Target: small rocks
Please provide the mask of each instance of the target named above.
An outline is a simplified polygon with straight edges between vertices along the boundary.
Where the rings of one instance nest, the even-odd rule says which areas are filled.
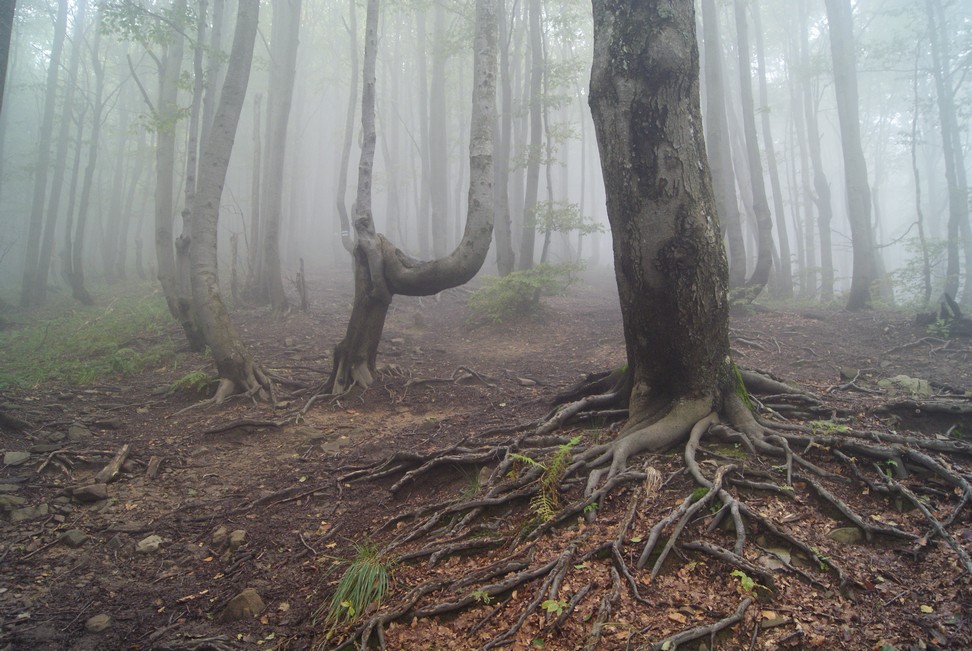
[[[882,379],[878,383],[879,387],[901,393],[906,393],[916,397],[925,398],[931,397],[934,393],[927,379],[913,378],[906,375],[898,375],[891,378]]]
[[[235,530],[229,534],[228,541],[228,548],[231,552],[236,550],[244,543],[246,536],[246,532],[243,530]]]
[[[153,553],[159,550],[159,549],[164,540],[159,535],[153,534],[139,541],[136,545],[135,552],[142,554],[146,554]]]
[[[26,499],[22,497],[13,495],[0,494],[0,511],[8,512],[26,505]]]
[[[95,634],[103,632],[112,626],[112,619],[108,614],[103,613],[90,617],[85,623],[85,630]]]
[[[398,346],[404,346],[405,344],[405,339],[401,337],[396,337],[398,338],[392,338],[391,340],[391,344]]]
[[[104,484],[92,484],[83,487],[75,488],[72,493],[75,500],[82,503],[94,503],[108,498],[107,486]]]
[[[42,503],[36,506],[19,508],[10,511],[10,517],[12,522],[18,522],[35,519],[49,515],[49,508],[46,503]]]
[[[16,492],[20,490],[20,486],[16,484],[0,484],[0,493],[11,493]]]
[[[77,529],[71,529],[60,536],[60,541],[67,546],[73,548],[77,548],[83,545],[87,540],[89,536],[82,531]]]
[[[222,548],[226,543],[228,535],[228,531],[225,526],[221,526],[212,534],[212,544],[213,548],[218,549]]]
[[[266,606],[262,599],[255,589],[251,588],[247,588],[233,598],[227,604],[220,616],[220,622],[230,622],[257,616],[265,610]]]
[[[4,465],[13,467],[22,465],[28,462],[31,456],[29,452],[17,451],[5,451],[3,459],[3,463]]]
[[[854,545],[864,544],[865,540],[864,534],[858,527],[843,527],[832,530],[827,534],[827,538],[843,544]]]
[[[68,439],[72,442],[82,442],[91,438],[92,434],[87,428],[79,424],[75,423],[69,427],[67,435]]]

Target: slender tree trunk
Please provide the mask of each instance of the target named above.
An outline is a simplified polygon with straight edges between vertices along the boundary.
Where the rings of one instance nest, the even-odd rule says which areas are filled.
[[[192,242],[191,255],[193,303],[200,326],[215,361],[221,382],[213,400],[218,403],[233,393],[242,392],[251,395],[264,395],[269,389],[269,382],[257,366],[234,328],[222,298],[219,286],[217,255],[217,228],[222,191],[248,83],[258,22],[259,0],[239,0],[234,40],[220,97],[215,110],[212,128],[203,148],[192,212]]]
[[[497,270],[500,276],[506,276],[514,270],[515,258],[512,243],[509,185],[512,126],[512,88],[510,76],[510,44],[512,36],[507,18],[506,0],[499,0],[497,15],[498,21],[499,57],[499,80],[501,92],[501,105],[498,128],[494,129],[497,135],[494,156],[496,196],[495,201],[497,212],[494,230]]]
[[[273,5],[273,30],[271,36],[271,72],[268,105],[270,129],[268,136],[267,167],[264,177],[263,207],[261,214],[263,233],[263,260],[258,295],[268,300],[275,312],[279,314],[288,311],[289,307],[283,285],[280,255],[280,233],[283,205],[283,185],[288,125],[292,103],[301,10],[301,0],[277,0]]]
[[[770,118],[771,114],[766,73],[766,61],[764,51],[764,42],[759,5],[760,0],[753,0],[750,6],[752,11],[757,60],[759,68],[759,108],[764,147],[773,195],[777,237],[779,245],[780,298],[791,298],[793,294],[793,284],[789,238],[786,226],[785,211],[777,157],[773,138]]]
[[[116,276],[123,281],[127,276],[127,266],[129,239],[129,232],[132,221],[136,220],[138,224],[137,230],[140,234],[143,215],[134,213],[134,199],[145,167],[144,162],[148,152],[148,148],[144,138],[144,133],[139,133],[138,142],[134,154],[134,168],[130,176],[126,190],[120,222],[120,229],[118,237],[118,246],[116,260]],[[144,279],[144,269],[139,265],[137,272],[140,279]]]
[[[842,147],[847,196],[848,216],[850,222],[853,251],[853,266],[851,287],[846,308],[853,310],[870,307],[870,285],[873,280],[874,258],[871,222],[871,203],[866,162],[861,144],[855,46],[853,34],[852,10],[850,0],[825,0],[827,10]]]
[[[199,139],[200,146],[203,146],[208,139],[221,81],[223,59],[226,55],[222,50],[222,33],[224,18],[224,0],[213,0],[212,29],[207,60],[202,111]]]
[[[418,85],[418,116],[420,140],[420,153],[422,164],[421,187],[418,214],[418,249],[420,257],[429,258],[431,251],[432,208],[431,203],[431,187],[433,180],[431,176],[429,118],[429,96],[428,73],[426,13],[424,7],[416,10],[416,34],[417,38],[416,57],[419,76]]]
[[[252,137],[253,153],[251,176],[250,237],[248,247],[248,268],[246,285],[251,294],[255,289],[262,259],[260,253],[261,231],[262,139],[260,129],[262,121],[262,94],[256,93],[253,99],[254,116]]]
[[[53,40],[47,74],[44,107],[39,131],[38,154],[34,175],[34,184],[32,204],[25,255],[25,264],[21,288],[20,303],[23,308],[37,304],[35,293],[37,282],[40,244],[47,193],[48,170],[50,163],[50,153],[57,88],[58,75],[66,30],[68,4],[66,0],[59,0]]]
[[[6,82],[10,45],[13,28],[13,23],[15,12],[16,0],[8,0],[0,5],[0,112],[2,112],[3,100]]]
[[[342,244],[346,251],[351,252],[354,245],[350,220],[346,204],[346,195],[351,152],[358,93],[358,80],[359,72],[357,32],[357,19],[356,0],[349,0],[349,23],[348,23],[351,76],[341,157],[339,168],[336,197],[336,205],[339,218],[340,235]]]
[[[747,300],[753,300],[768,282],[772,264],[773,243],[772,236],[772,218],[768,206],[755,120],[755,112],[750,61],[749,29],[746,14],[746,0],[735,0],[734,5],[737,36],[737,46],[745,144],[752,192],[753,210],[756,222],[758,243],[756,264],[752,274],[747,282],[748,293]]]
[[[735,187],[735,180],[730,150],[728,121],[726,115],[726,99],[722,61],[723,53],[719,25],[719,19],[715,6],[715,0],[701,0],[704,44],[706,97],[705,123],[708,157],[715,194],[716,206],[722,226],[726,233],[729,253],[729,283],[732,288],[740,287],[745,283],[747,270],[745,246]]]
[[[530,84],[529,115],[530,140],[527,161],[525,193],[523,207],[523,219],[518,268],[524,270],[532,268],[534,263],[535,236],[537,227],[536,213],[539,184],[539,171],[542,154],[542,84],[544,72],[541,20],[542,4],[541,0],[531,0],[529,4],[529,26],[531,61]]]
[[[65,84],[63,103],[54,160],[54,170],[46,214],[37,269],[36,281],[33,293],[37,304],[43,303],[46,299],[49,272],[53,255],[56,226],[61,213],[60,205],[68,156],[69,132],[75,118],[75,90],[78,84],[78,71],[84,42],[87,4],[86,0],[82,0],[75,6],[73,42],[69,59],[68,74]],[[79,133],[83,128],[79,120],[78,125]],[[80,147],[81,138],[79,134],[78,141]]]

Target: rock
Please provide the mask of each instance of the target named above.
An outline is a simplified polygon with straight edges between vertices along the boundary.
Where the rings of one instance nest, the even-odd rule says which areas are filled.
[[[84,544],[88,538],[87,534],[80,530],[76,529],[72,529],[61,535],[60,540],[63,543],[67,546],[73,548],[77,548]]]
[[[886,378],[879,381],[878,386],[885,389],[909,394],[913,396],[926,398],[933,396],[933,391],[928,381],[924,379],[910,377],[906,375],[898,375],[891,378]]]
[[[832,530],[827,534],[827,538],[843,544],[854,545],[864,544],[865,540],[864,534],[858,527],[843,527]]]
[[[106,614],[102,613],[91,617],[85,622],[85,629],[90,633],[100,633],[108,629],[112,623],[112,618]]]
[[[859,369],[848,367],[840,367],[839,372],[841,379],[847,381],[851,381],[855,379],[858,375],[860,373]]]
[[[20,490],[20,486],[16,484],[0,484],[0,493],[11,493],[16,492]]]
[[[62,447],[58,444],[54,443],[49,443],[47,444],[38,444],[30,446],[29,452],[33,453],[42,454],[51,452],[59,449]]]
[[[263,612],[266,607],[262,599],[255,589],[251,588],[247,588],[233,598],[227,604],[220,616],[220,622],[230,622],[256,616]]]
[[[8,512],[26,505],[27,499],[19,496],[0,494],[0,511]]]
[[[235,551],[242,545],[246,537],[246,532],[243,530],[235,530],[229,534],[228,543],[228,547],[230,551]]]
[[[527,387],[531,387],[538,385],[536,381],[529,378],[517,377],[517,381],[520,386]]]
[[[83,487],[75,488],[72,493],[75,500],[82,503],[94,503],[108,498],[107,486],[104,484],[92,484]]]
[[[11,522],[17,522],[35,519],[49,515],[49,507],[45,502],[35,507],[26,507],[15,509],[10,512]]]
[[[59,444],[63,442],[67,437],[66,433],[59,431],[54,431],[46,434],[46,439],[53,444]]]
[[[7,466],[19,466],[25,464],[30,458],[30,453],[22,451],[8,451],[4,453],[3,464]]]
[[[91,438],[92,434],[87,428],[77,423],[70,425],[67,436],[69,440],[73,442],[80,442]]]
[[[212,546],[215,548],[219,548],[223,547],[226,543],[228,532],[225,526],[221,526],[212,534]]]
[[[121,429],[123,425],[120,420],[111,418],[103,418],[94,421],[93,425],[99,428],[107,430],[117,430]]]
[[[136,544],[136,552],[143,554],[153,553],[159,550],[163,540],[159,535],[153,534],[143,539]]]

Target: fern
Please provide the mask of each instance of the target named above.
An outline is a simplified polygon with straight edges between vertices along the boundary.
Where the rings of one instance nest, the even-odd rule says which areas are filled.
[[[560,490],[560,483],[573,457],[572,450],[582,439],[578,435],[559,447],[547,464],[543,464],[527,456],[515,453],[510,453],[514,458],[533,467],[543,468],[543,472],[539,480],[540,490],[531,500],[531,508],[539,519],[543,522],[548,522],[554,519],[561,507]]]

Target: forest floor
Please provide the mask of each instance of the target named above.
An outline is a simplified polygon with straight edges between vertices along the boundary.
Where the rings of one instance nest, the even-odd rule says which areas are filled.
[[[180,366],[79,386],[46,386],[0,393],[0,411],[23,422],[0,424],[5,463],[0,473],[0,649],[97,649],[310,648],[324,639],[323,615],[344,567],[363,545],[381,546],[413,522],[396,515],[477,491],[480,467],[445,464],[394,493],[388,490],[402,475],[341,481],[353,467],[379,461],[396,452],[429,453],[461,443],[472,449],[508,436],[510,427],[535,422],[550,410],[552,398],[591,372],[615,368],[625,360],[620,315],[611,278],[577,284],[566,296],[546,298],[541,314],[509,324],[470,326],[462,289],[424,300],[396,297],[386,325],[378,362],[395,366],[364,393],[320,400],[297,417],[330,367],[330,350],[344,332],[350,291],[312,283],[310,309],[277,319],[262,309],[238,308],[233,317],[256,359],[279,378],[276,409],[238,399],[218,408],[196,407],[199,395],[166,391],[192,370],[212,371],[206,356],[186,354]],[[600,649],[638,648],[688,627],[715,622],[733,613],[748,593],[760,600],[714,641],[719,649],[849,649],[972,648],[972,581],[941,538],[917,546],[903,540],[835,541],[829,534],[850,524],[798,481],[794,500],[752,490],[747,503],[792,528],[828,557],[839,559],[855,589],[839,593],[833,576],[815,567],[790,572],[768,555],[775,542],[757,535],[745,554],[778,578],[771,596],[713,557],[679,551],[654,581],[638,574],[642,603],[623,585],[597,644]],[[972,388],[972,341],[939,339],[913,323],[914,313],[773,307],[731,319],[736,363],[772,373],[819,396],[837,420],[863,430],[943,436],[972,436],[972,423],[877,409],[896,397],[877,381],[899,375],[929,380],[932,393]],[[566,599],[537,606],[503,648],[584,649],[592,620],[610,587],[610,560],[594,556],[578,562],[560,590]],[[397,620],[383,634],[391,649],[476,649],[511,626],[537,590],[526,582],[496,599],[486,595],[450,616]],[[679,504],[694,487],[676,453],[649,459],[667,480],[625,533],[622,553],[636,559],[649,525]],[[502,543],[479,553],[399,562],[391,568],[391,594],[400,596],[426,580],[488,566],[510,553]],[[921,514],[849,480],[829,486],[868,517],[923,536],[928,526]],[[610,498],[591,523],[573,520],[537,543],[538,558],[558,544],[566,529],[610,540],[624,514],[621,498]],[[493,532],[514,531],[532,516],[522,502],[490,514]],[[948,530],[966,550],[972,550],[972,509],[968,505]],[[105,487],[95,477],[124,445],[131,446],[125,465]],[[925,481],[930,502],[948,501],[952,487]],[[558,615],[586,584],[594,588],[554,627]],[[567,436],[610,436],[610,428],[569,428]],[[233,614],[247,588],[256,616]],[[969,457],[942,460],[970,479]],[[322,648],[335,648],[348,632],[340,627]],[[714,648],[708,637],[681,648]],[[688,526],[702,532],[710,511]],[[837,474],[847,469],[820,461]]]

